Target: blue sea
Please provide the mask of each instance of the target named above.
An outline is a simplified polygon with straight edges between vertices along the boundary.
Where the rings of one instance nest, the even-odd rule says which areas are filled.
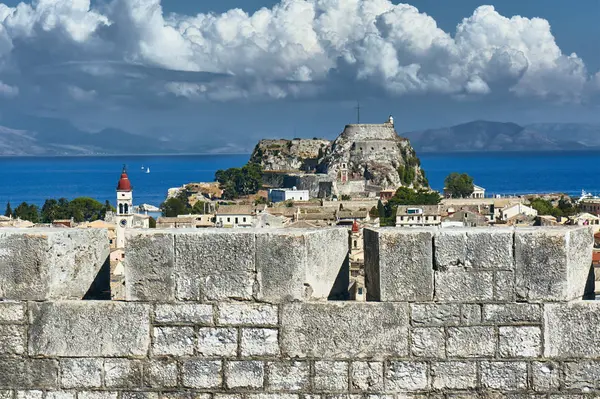
[[[93,197],[102,202],[106,200],[114,202],[116,185],[123,165],[127,165],[128,172],[134,188],[134,200],[136,204],[146,203],[158,206],[164,199],[169,188],[178,187],[190,182],[213,181],[215,172],[219,169],[244,166],[250,155],[191,155],[187,156],[127,156],[93,157],[0,157],[0,208],[8,201],[15,205],[24,201],[42,206],[45,199],[65,197],[69,199],[81,196]],[[474,177],[475,183],[487,189],[487,194],[516,194],[562,192],[576,196],[584,189],[589,192],[600,194],[600,152],[519,153],[451,154],[418,154],[433,189],[442,190],[444,177],[452,172],[464,172]],[[150,168],[150,173],[146,173],[146,168]]]

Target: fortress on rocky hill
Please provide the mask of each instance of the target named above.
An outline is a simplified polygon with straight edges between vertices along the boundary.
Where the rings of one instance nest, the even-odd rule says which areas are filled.
[[[275,187],[297,188],[310,191],[311,197],[326,197],[331,195],[374,196],[383,189],[396,189],[401,186],[408,186],[416,188],[429,188],[428,183],[415,152],[407,139],[398,136],[394,126],[393,118],[391,116],[385,124],[348,124],[342,133],[332,142],[318,139],[264,140],[258,143],[249,161],[261,164],[265,172],[265,183]]]
[[[0,234],[0,397],[8,399],[149,399],[168,398],[243,399],[414,398],[440,394],[450,398],[485,397],[518,397],[583,398],[600,393],[600,303],[586,298],[594,291],[591,263],[592,233],[588,227],[577,228],[385,229],[365,230],[367,302],[347,301],[348,231],[336,228],[317,230],[128,230],[124,260],[124,301],[102,300],[110,286],[106,232],[98,229],[4,229]]]

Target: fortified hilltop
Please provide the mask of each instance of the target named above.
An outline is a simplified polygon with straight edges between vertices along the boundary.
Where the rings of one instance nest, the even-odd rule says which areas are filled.
[[[265,173],[265,180],[269,185],[281,187],[294,186],[311,191],[311,196],[326,196],[330,194],[370,195],[384,189],[396,189],[402,186],[418,188],[429,188],[428,184],[418,158],[408,139],[398,136],[391,115],[387,122],[382,124],[348,124],[339,136],[332,142],[325,140],[263,140],[257,145],[251,158],[251,162],[260,163]]]

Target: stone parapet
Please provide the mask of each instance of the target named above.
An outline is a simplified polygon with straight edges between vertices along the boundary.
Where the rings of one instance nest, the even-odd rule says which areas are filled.
[[[107,268],[109,252],[108,232],[104,229],[77,229],[35,228],[33,229],[0,229],[0,299],[31,300],[37,301],[67,299],[82,299],[91,287],[103,266]]]

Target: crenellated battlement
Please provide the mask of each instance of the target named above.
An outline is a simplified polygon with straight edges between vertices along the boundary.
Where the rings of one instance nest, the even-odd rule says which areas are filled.
[[[591,265],[592,235],[590,228],[480,229],[365,229],[365,255],[368,302],[346,301],[348,234],[343,228],[316,230],[130,230],[124,252],[124,300],[83,300],[105,290],[108,247],[101,230],[2,230],[0,239],[0,335],[0,396],[8,398],[84,398],[105,399],[185,397],[220,399],[311,398],[401,398],[424,394],[470,395],[576,395],[598,393],[600,350],[600,304],[582,299],[594,291]]]

